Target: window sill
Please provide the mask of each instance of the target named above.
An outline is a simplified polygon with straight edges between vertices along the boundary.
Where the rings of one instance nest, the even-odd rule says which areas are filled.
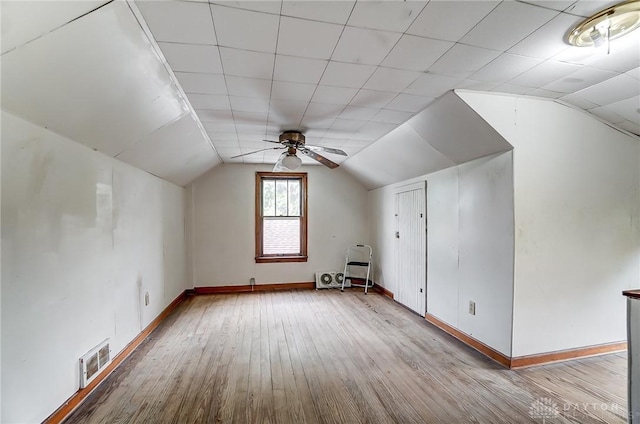
[[[307,262],[308,256],[262,256],[255,258],[256,263],[276,263],[297,262]]]

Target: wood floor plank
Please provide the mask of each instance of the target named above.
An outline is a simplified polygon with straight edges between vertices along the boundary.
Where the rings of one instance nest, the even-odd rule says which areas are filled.
[[[366,296],[359,290],[293,291],[195,296],[180,305],[120,367],[67,419],[66,423],[310,423],[541,423],[543,418],[552,423],[626,423],[626,396],[627,355],[620,353],[518,370],[506,370],[386,297],[373,293]]]

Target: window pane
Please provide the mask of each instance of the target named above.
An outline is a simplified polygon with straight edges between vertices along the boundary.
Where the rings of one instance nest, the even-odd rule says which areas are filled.
[[[269,255],[278,254],[300,254],[300,218],[265,218],[263,221],[263,254]]]
[[[263,207],[263,216],[275,216],[275,180],[263,180],[263,199],[262,203]]]
[[[290,180],[288,188],[289,196],[289,216],[300,216],[300,180]]]
[[[275,186],[276,194],[276,201],[275,216],[287,216],[288,212],[287,207],[288,200],[287,193],[287,180],[276,180],[276,188]]]

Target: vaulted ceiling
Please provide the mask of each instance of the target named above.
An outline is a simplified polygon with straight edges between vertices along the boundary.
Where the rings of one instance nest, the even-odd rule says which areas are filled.
[[[579,107],[626,131],[640,135],[640,31],[606,48],[575,48],[563,41],[566,33],[584,18],[616,2],[587,0],[529,1],[228,1],[217,2],[193,1],[1,1],[2,20],[2,108],[53,131],[183,186],[219,163],[274,163],[281,151],[267,150],[237,158],[233,156],[275,146],[262,139],[276,139],[283,130],[304,131],[308,144],[342,148],[356,162],[387,154],[394,148],[380,139],[395,129],[401,135],[412,118],[454,88],[547,97]],[[328,154],[338,164],[346,158]],[[380,140],[380,146],[359,153]],[[401,153],[411,157],[410,148]],[[303,163],[316,163],[307,157]]]

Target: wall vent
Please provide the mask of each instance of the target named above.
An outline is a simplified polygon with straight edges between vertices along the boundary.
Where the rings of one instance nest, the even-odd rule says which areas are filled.
[[[92,349],[80,358],[80,388],[85,388],[111,361],[111,355],[109,339],[106,339]]]

